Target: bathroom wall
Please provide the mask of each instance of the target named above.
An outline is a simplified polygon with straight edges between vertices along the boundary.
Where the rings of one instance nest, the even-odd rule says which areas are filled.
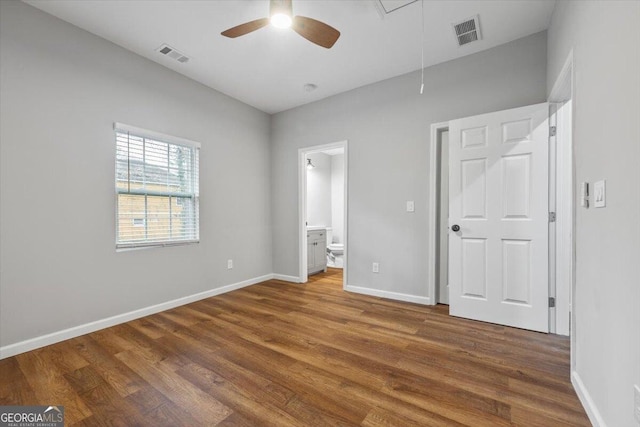
[[[339,154],[331,156],[331,208],[332,218],[333,242],[327,242],[330,243],[344,243],[344,154]]]
[[[331,195],[332,185],[331,156],[323,153],[315,153],[307,156],[315,167],[311,169],[307,168],[307,222],[308,226],[319,226],[332,227]]]

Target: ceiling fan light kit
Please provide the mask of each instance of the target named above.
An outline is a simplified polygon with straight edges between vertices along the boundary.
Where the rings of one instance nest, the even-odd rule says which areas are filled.
[[[291,16],[279,13],[271,16],[270,21],[271,24],[276,27],[281,29],[290,28],[292,24],[292,21]]]
[[[293,14],[292,11],[292,5],[291,0],[286,1],[282,0],[273,0],[270,5],[270,23],[274,26],[278,28],[287,28],[291,27]]]
[[[234,38],[245,35],[264,27],[270,23],[279,28],[286,28],[290,27],[301,36],[315,44],[328,49],[333,46],[340,36],[340,32],[334,28],[320,21],[310,18],[302,16],[293,16],[292,9],[292,0],[270,0],[270,9],[269,18],[263,18],[244,23],[226,30],[221,33],[224,37]]]

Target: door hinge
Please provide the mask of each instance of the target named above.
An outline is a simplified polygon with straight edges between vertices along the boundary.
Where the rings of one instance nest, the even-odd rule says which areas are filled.
[[[550,132],[550,136],[556,136],[557,131],[557,127],[555,126],[550,126],[549,130]]]
[[[556,222],[556,213],[554,212],[549,212],[549,222]]]
[[[554,308],[556,305],[555,297],[549,297],[549,306],[550,308]]]

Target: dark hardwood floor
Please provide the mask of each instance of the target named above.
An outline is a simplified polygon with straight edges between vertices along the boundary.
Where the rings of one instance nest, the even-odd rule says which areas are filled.
[[[302,285],[273,280],[123,324],[0,361],[0,405],[51,404],[65,405],[67,426],[347,426],[586,426],[590,424],[569,382],[569,340],[565,338],[450,317],[447,306],[428,307],[343,292],[341,270],[331,269],[328,273],[310,277],[309,283]]]

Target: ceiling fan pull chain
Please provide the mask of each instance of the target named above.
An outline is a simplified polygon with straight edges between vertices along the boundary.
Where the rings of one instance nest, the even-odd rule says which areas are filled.
[[[421,57],[421,78],[420,95],[422,95],[424,90],[424,48],[425,40],[424,33],[425,35],[424,14],[424,0],[421,0],[421,20],[422,24]]]

